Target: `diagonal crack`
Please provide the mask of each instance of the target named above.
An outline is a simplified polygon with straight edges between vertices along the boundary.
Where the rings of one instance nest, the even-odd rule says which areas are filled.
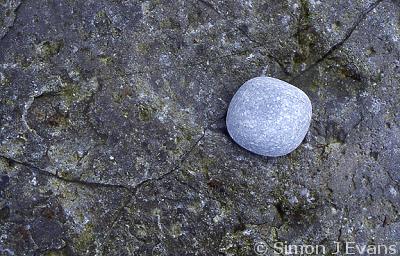
[[[132,188],[130,189],[130,193],[134,196],[135,196],[138,190],[145,185],[155,181],[160,181],[165,178],[171,175],[181,167],[181,166],[188,158],[204,138],[206,134],[207,129],[204,129],[202,136],[198,139],[194,145],[181,157],[181,159],[177,165],[169,171],[165,173],[158,177],[154,178],[147,179],[141,182]],[[108,241],[108,239],[111,234],[111,232],[115,226],[117,224],[124,213],[125,208],[132,202],[133,197],[129,197],[124,200],[124,201],[121,206],[116,212],[115,216],[111,222],[109,228],[108,226],[108,231],[105,235],[104,241]]]
[[[160,181],[167,177],[171,175],[180,168],[183,163],[187,160],[192,153],[197,147],[204,138],[206,134],[207,129],[204,129],[203,133],[201,136],[187,152],[183,154],[183,155],[177,165],[169,171],[157,177],[153,178],[147,179],[139,183],[135,186],[133,188],[135,194],[138,189],[143,186],[154,181]]]
[[[158,177],[147,179],[139,183],[133,187],[121,185],[108,184],[104,183],[89,182],[76,179],[70,179],[64,178],[37,167],[29,163],[20,161],[6,156],[0,155],[0,157],[11,163],[21,165],[34,170],[45,176],[53,178],[65,182],[93,188],[109,188],[126,189],[126,197],[116,212],[115,216],[111,222],[107,232],[105,236],[105,241],[107,241],[110,235],[113,228],[117,224],[121,217],[124,213],[125,208],[132,202],[132,199],[140,188],[155,181],[159,181],[171,175],[180,168],[182,164],[186,161],[199,144],[204,138],[208,129],[209,128],[205,128],[201,136],[188,151],[184,153],[177,165],[169,171],[163,174]],[[129,198],[129,194],[134,195]]]
[[[312,64],[303,71],[298,74],[288,81],[291,82],[295,80],[301,76],[307,73],[333,54],[335,51],[342,47],[357,29],[359,26],[367,17],[380,3],[384,1],[385,0],[377,0],[377,1],[370,5],[365,11],[361,12],[361,13],[350,29],[345,33],[345,35],[342,40],[341,40],[335,44],[324,54]]]
[[[0,38],[0,42],[5,38],[13,27],[15,23],[15,21],[17,17],[18,11],[20,8],[23,2],[22,0],[17,4],[17,5],[14,10],[14,17],[11,25],[9,26],[8,27],[5,32]]]
[[[107,231],[105,234],[104,238],[105,244],[109,241],[109,238],[113,229],[118,222],[122,216],[126,207],[131,203],[132,199],[132,197],[127,196],[121,205],[116,211],[115,215],[107,229]]]
[[[216,9],[214,5],[204,0],[198,0],[198,4],[199,3],[203,5],[207,8],[210,9],[210,10],[218,15],[221,15],[221,13]]]

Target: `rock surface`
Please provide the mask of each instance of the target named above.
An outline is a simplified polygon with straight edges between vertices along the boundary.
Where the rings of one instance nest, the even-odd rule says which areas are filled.
[[[274,240],[292,243],[323,244],[333,252],[335,240],[371,244],[399,244],[400,220],[400,62],[400,3],[395,0],[349,0],[327,1],[305,0],[236,0],[228,1],[206,0],[162,0],[146,1],[96,0],[55,1],[1,0],[0,8],[0,255],[254,255],[254,245],[260,241],[273,245]],[[265,75],[287,81],[307,93],[313,103],[313,121],[304,143],[290,155],[273,159],[257,156],[241,148],[228,137],[224,120],[229,101],[240,86],[249,78]]]
[[[286,155],[298,147],[304,138],[309,128],[312,114],[312,106],[310,100],[304,92],[297,88],[285,82],[278,79],[267,77],[257,77],[250,80],[243,84],[235,94],[229,105],[226,120],[227,129],[233,140],[246,149],[257,154],[274,157]]]

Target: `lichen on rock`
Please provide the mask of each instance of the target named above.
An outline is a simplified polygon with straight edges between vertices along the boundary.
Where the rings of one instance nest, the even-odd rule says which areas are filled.
[[[271,245],[275,242],[323,244],[333,253],[335,240],[365,244],[396,244],[398,251],[399,215],[400,103],[399,22],[400,7],[397,0],[360,0],[318,1],[314,0],[154,1],[28,1],[0,0],[0,255],[252,255],[257,241]],[[276,158],[258,156],[243,149],[230,139],[224,120],[232,96],[245,81],[258,76],[271,76],[288,82],[306,92],[313,104],[313,119],[308,133],[301,145],[291,154]]]

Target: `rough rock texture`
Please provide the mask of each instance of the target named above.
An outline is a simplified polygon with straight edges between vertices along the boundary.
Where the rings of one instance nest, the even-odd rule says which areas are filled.
[[[0,255],[253,255],[256,242],[261,241],[270,244],[276,241],[325,245],[333,250],[333,241],[354,241],[361,244],[396,244],[400,249],[400,103],[400,4],[398,0],[346,0],[328,1],[306,0],[229,0],[157,0],[149,1],[97,0],[35,1],[0,0]],[[236,90],[249,78],[266,75],[288,81],[307,93],[313,102],[314,112],[312,124],[305,142],[292,154],[274,159],[254,155],[236,145],[227,135],[224,120],[228,104]]]
[[[307,134],[312,116],[312,105],[307,95],[302,91],[296,87],[278,79],[264,76],[253,78],[243,84],[235,94],[229,104],[226,120],[227,131],[234,141],[249,151],[265,156],[277,157],[285,155],[291,152],[299,146]]]

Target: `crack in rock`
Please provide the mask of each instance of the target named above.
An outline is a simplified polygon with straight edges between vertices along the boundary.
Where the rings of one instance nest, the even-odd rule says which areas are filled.
[[[11,163],[21,165],[38,172],[39,174],[62,181],[69,183],[91,187],[103,187],[120,188],[129,189],[128,187],[121,185],[109,184],[105,183],[101,183],[86,181],[81,180],[77,179],[71,179],[65,178],[53,173],[47,171],[31,164],[26,162],[20,161],[0,154],[0,158],[2,158],[6,160]]]
[[[9,25],[6,29],[4,33],[0,38],[0,44],[2,41],[8,34],[12,29],[14,27],[15,21],[17,17],[18,11],[20,8],[23,2],[22,0],[17,3],[17,4],[14,8],[14,15],[11,25]]]
[[[160,181],[169,176],[179,169],[182,163],[186,161],[186,160],[198,145],[205,136],[207,130],[204,130],[202,135],[196,142],[187,152],[183,154],[181,158],[178,162],[176,166],[169,171],[157,177],[152,178],[141,181],[137,185],[133,186],[129,186],[116,184],[102,183],[98,182],[84,181],[80,179],[71,179],[62,177],[57,174],[55,174],[40,168],[32,164],[15,159],[4,155],[0,155],[0,157],[12,163],[24,166],[28,168],[36,171],[45,176],[57,179],[64,182],[71,183],[84,186],[93,187],[104,187],[125,189],[129,191],[134,195],[135,195],[138,189],[146,184],[156,181]]]
[[[324,54],[316,61],[308,67],[303,71],[296,75],[291,79],[290,78],[289,82],[292,82],[301,76],[307,73],[333,54],[336,50],[340,49],[347,41],[357,29],[358,27],[367,17],[380,3],[384,1],[385,0],[378,0],[372,4],[364,11],[360,13],[359,17],[355,22],[351,28],[346,32],[344,38],[335,44]]]

